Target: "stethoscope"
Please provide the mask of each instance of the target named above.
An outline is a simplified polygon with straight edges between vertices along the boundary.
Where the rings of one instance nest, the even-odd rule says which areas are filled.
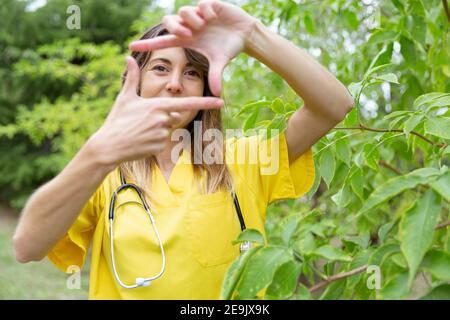
[[[141,190],[137,185],[131,183],[127,183],[120,169],[119,169],[121,184],[114,192],[111,199],[109,213],[110,246],[112,267],[115,279],[123,287],[129,289],[137,288],[141,286],[146,287],[150,285],[152,281],[161,277],[165,271],[166,263],[166,258],[163,244],[156,226],[156,222]],[[132,189],[136,191],[139,196],[144,208],[148,215],[158,240],[162,258],[162,267],[158,274],[147,278],[137,277],[135,283],[136,284],[128,285],[121,281],[116,268],[114,254],[113,225],[115,205],[117,194],[121,191],[126,189]],[[237,196],[233,190],[232,194],[234,205],[237,213],[241,228],[241,231],[245,231],[246,227],[242,214]],[[250,249],[251,245],[251,242],[245,241],[240,244],[240,252],[242,253]]]

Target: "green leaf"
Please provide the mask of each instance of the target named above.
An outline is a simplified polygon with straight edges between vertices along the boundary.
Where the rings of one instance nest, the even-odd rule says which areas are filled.
[[[344,121],[344,125],[347,126],[353,126],[358,125],[358,110],[357,108],[353,108],[346,116],[345,120]]]
[[[434,288],[428,293],[424,296],[419,299],[421,300],[450,300],[450,284],[443,284]]]
[[[367,72],[366,73],[364,77],[365,79],[372,75],[373,74],[385,69],[393,65],[392,63],[385,63],[387,64],[378,65],[374,64],[374,66],[371,66]],[[374,60],[373,63],[375,63],[376,62]]]
[[[349,84],[348,89],[351,94],[354,97],[352,98],[357,98],[358,95],[362,89],[362,82],[353,82]]]
[[[344,278],[334,282],[327,286],[324,292],[320,297],[319,300],[337,300],[341,297],[344,292],[347,280],[348,279]]]
[[[273,100],[270,106],[270,108],[274,113],[279,114],[283,114],[284,112],[284,105],[283,101],[279,98],[277,98]]]
[[[414,115],[409,118],[404,124],[404,129],[402,130],[406,133],[404,134],[408,134],[416,128],[419,123],[423,120],[424,116],[423,114],[418,114],[420,115]]]
[[[280,231],[283,242],[287,247],[290,244],[291,238],[296,230],[298,225],[302,220],[300,215],[298,213],[294,213],[287,217],[282,220],[280,226],[281,231]]]
[[[335,145],[336,149],[336,153],[338,157],[348,165],[350,164],[351,158],[351,153],[347,138],[343,138],[336,141]]]
[[[302,264],[297,262],[294,260],[290,260],[279,267],[274,276],[272,282],[267,289],[265,297],[268,298],[281,299],[285,299],[291,296],[296,288],[299,276],[302,269]]]
[[[367,45],[371,45],[379,43],[384,43],[392,41],[394,41],[398,35],[395,31],[380,29],[379,29],[372,33],[368,41],[367,40]]]
[[[379,75],[375,77],[375,79],[380,80],[391,83],[399,84],[398,79],[396,75],[392,73],[386,73],[388,74]]]
[[[436,108],[438,108],[450,106],[450,94],[444,94],[446,95],[440,96],[441,97],[435,99],[429,103],[427,108],[426,111],[428,112]]]
[[[442,97],[445,103],[441,106],[445,106],[448,105],[447,100],[450,96],[450,94],[446,93],[436,92],[431,92],[433,93],[428,93],[420,96],[416,98],[413,104],[413,108],[415,109],[419,109],[422,105],[427,105],[432,102],[437,101],[439,101]]]
[[[372,265],[376,265],[381,266],[386,259],[393,254],[400,252],[400,248],[398,244],[394,243],[387,243],[385,244],[384,244],[379,247],[374,251],[369,259],[369,264]]]
[[[413,15],[412,18],[407,20],[410,21],[410,27],[409,25],[410,32],[413,36],[414,34],[414,39],[422,45],[422,46],[425,45],[425,40],[427,29],[424,18],[420,16]]]
[[[408,274],[405,272],[394,275],[392,279],[391,279],[381,288],[380,292],[380,296],[385,300],[396,300],[404,298],[408,293],[409,289],[408,288]]]
[[[436,117],[434,118],[428,118],[425,123],[425,132],[432,135],[446,139],[450,139],[450,118],[448,117]]]
[[[298,286],[298,292],[296,296],[297,299],[300,300],[310,300],[312,299],[311,295],[309,291],[303,284],[299,283]]]
[[[352,189],[359,198],[363,201],[365,200],[364,195],[364,183],[365,183],[364,179],[363,172],[360,168],[356,167],[355,171],[352,176],[350,181],[351,187]]]
[[[395,111],[384,116],[384,119],[387,120],[401,116],[403,116],[407,114],[412,112],[413,111],[406,110],[402,110],[400,111]]]
[[[244,123],[243,127],[244,131],[248,131],[248,130],[253,128],[257,119],[258,115],[258,109],[255,109],[251,114],[251,115],[247,117]]]
[[[275,272],[281,265],[290,260],[292,256],[286,247],[267,246],[259,250],[249,258],[242,273],[241,278],[235,289],[235,294],[234,298],[239,299],[254,299],[260,291],[260,290],[265,288],[272,282]]]
[[[329,189],[329,186],[334,176],[336,167],[334,155],[330,149],[331,148],[328,148],[323,151],[319,161],[320,168],[320,172],[326,183]]]
[[[378,148],[375,144],[371,143],[367,143],[364,145],[363,152],[364,156],[367,166],[376,171],[378,170],[378,164],[380,156],[378,149]]]
[[[411,189],[420,184],[430,183],[431,182],[440,175],[440,171],[433,168],[420,168],[405,175],[392,178],[386,182],[379,185],[370,195],[358,213],[358,215],[362,214],[383,203],[398,194],[406,190]]]
[[[311,16],[308,11],[305,11],[304,22],[306,31],[311,34],[314,34],[316,29],[315,25],[315,21],[314,20]]]
[[[296,241],[295,245],[295,249],[299,251],[302,255],[310,255],[315,249],[316,248],[315,241],[314,237],[311,232],[305,232],[303,236]]]
[[[352,260],[352,258],[343,251],[340,249],[330,245],[324,245],[314,250],[313,254],[324,258],[331,261],[339,261],[348,262]]]
[[[412,67],[414,67],[415,66],[417,61],[416,50],[414,43],[414,42],[407,38],[403,36],[400,39],[400,43],[401,47],[400,51],[406,62],[408,64]]]
[[[405,9],[403,5],[400,0],[391,0],[394,5],[399,11],[404,13],[405,11]]]
[[[259,230],[255,229],[248,228],[241,232],[236,240],[232,241],[233,246],[234,245],[239,243],[248,241],[253,242],[259,243],[264,245],[265,241],[264,242],[264,237],[260,232]]]
[[[319,187],[322,179],[321,176],[317,161],[314,161],[315,175],[313,186],[311,188],[308,192],[307,195],[308,200],[310,200],[313,198]]]
[[[259,247],[254,247],[247,251],[243,254],[239,256],[238,260],[234,261],[226,272],[224,280],[221,291],[221,300],[230,300],[232,297],[236,286],[243,272],[247,262],[251,256],[263,248],[264,247],[258,246]]]
[[[395,225],[396,221],[391,221],[393,222],[389,222],[380,227],[380,228],[378,232],[378,236],[380,241],[383,242],[386,238],[386,237],[394,225]]]
[[[344,184],[342,188],[335,194],[330,198],[335,202],[338,207],[343,208],[347,206],[351,200],[353,196],[353,194],[351,190],[351,186],[347,184]]]
[[[440,199],[430,188],[422,197],[418,199],[412,207],[406,211],[399,225],[400,231],[401,249],[409,265],[409,286],[411,286],[416,274],[418,268],[424,256],[432,242],[435,227],[439,219]]]
[[[239,116],[247,112],[252,111],[254,112],[255,110],[263,107],[267,107],[269,106],[271,102],[270,101],[262,100],[258,100],[260,101],[256,101],[245,104],[236,115],[237,116]]]
[[[450,154],[450,145],[446,147],[445,148],[442,153],[443,155]]]
[[[431,273],[435,277],[441,280],[448,281],[450,280],[450,254],[445,251],[434,250],[430,250],[425,256],[421,264],[420,268]]]
[[[431,183],[431,187],[438,193],[448,201],[450,202],[450,171],[443,175],[435,181]]]
[[[272,120],[268,126],[267,126],[265,131],[263,131],[263,139],[268,139],[272,138],[272,129],[275,129],[277,134],[283,131],[286,127],[286,122],[284,116],[279,114],[273,119]]]
[[[387,64],[391,63],[392,59],[393,49],[393,42],[390,42],[383,46],[383,48],[375,58],[373,62],[372,66],[378,66]]]
[[[369,245],[370,235],[368,233],[358,236],[345,236],[341,239],[344,241],[353,243],[357,245],[363,249],[367,249],[368,245]]]
[[[344,10],[344,16],[348,25],[349,25],[352,30],[356,31],[358,28],[359,23],[358,18],[355,12],[348,10]]]

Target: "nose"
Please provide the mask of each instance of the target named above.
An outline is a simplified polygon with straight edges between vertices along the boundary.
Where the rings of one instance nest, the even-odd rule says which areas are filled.
[[[166,89],[173,94],[178,94],[182,92],[183,91],[183,87],[181,82],[180,80],[180,76],[176,74],[173,74],[168,82],[166,86]]]

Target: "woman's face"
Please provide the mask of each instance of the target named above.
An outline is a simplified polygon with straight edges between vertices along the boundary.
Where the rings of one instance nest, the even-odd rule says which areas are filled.
[[[180,47],[174,47],[152,51],[148,62],[141,72],[141,96],[145,98],[156,97],[178,97],[203,96],[204,87],[203,74],[197,69],[190,65],[185,55],[184,50]],[[180,112],[181,120],[172,128],[184,128],[194,119],[197,114],[197,110]]]

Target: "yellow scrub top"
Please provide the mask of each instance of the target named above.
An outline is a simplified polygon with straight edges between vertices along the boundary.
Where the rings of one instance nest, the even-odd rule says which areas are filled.
[[[189,152],[183,151],[167,182],[157,166],[152,177],[152,189],[157,199],[152,210],[166,254],[166,270],[162,277],[153,281],[150,286],[133,289],[122,288],[116,281],[112,271],[108,214],[112,194],[120,185],[119,168],[110,172],[86,204],[64,238],[59,241],[47,256],[63,273],[72,270],[74,265],[82,269],[92,240],[89,299],[219,299],[222,281],[229,266],[239,255],[239,245],[230,244],[241,232],[240,225],[230,193],[222,191],[205,195],[198,193],[195,183]],[[226,161],[233,179],[246,227],[257,229],[265,236],[264,225],[267,205],[278,199],[297,198],[305,194],[312,186],[315,173],[311,148],[289,165],[288,153],[285,134],[271,138],[269,145],[263,144],[259,136],[226,139]],[[150,277],[160,272],[162,261],[161,252],[149,218],[143,209],[138,195],[133,189],[120,192],[116,200],[114,224],[114,250],[116,267],[121,280],[127,284],[134,284],[137,277]],[[274,166],[266,160],[274,154],[273,160],[278,158],[278,171],[272,173]]]

